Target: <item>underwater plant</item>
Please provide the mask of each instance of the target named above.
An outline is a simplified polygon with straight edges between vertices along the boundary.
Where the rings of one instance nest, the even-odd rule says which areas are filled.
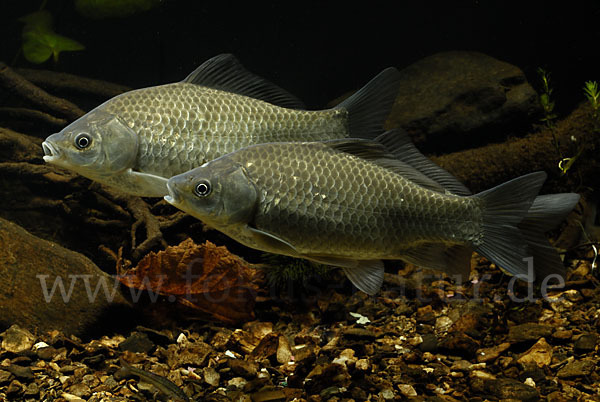
[[[25,23],[22,34],[22,49],[24,57],[30,62],[37,64],[45,63],[51,56],[54,62],[58,63],[59,54],[64,51],[77,51],[85,49],[85,46],[74,40],[58,34],[53,29],[53,18],[49,11],[43,9],[45,1],[40,10],[36,12],[23,16],[18,20]]]
[[[264,261],[266,265],[264,269],[266,281],[269,287],[273,287],[277,289],[285,289],[288,285],[293,284],[306,285],[310,278],[319,277],[324,277],[329,274],[331,268],[325,265],[314,262],[308,260],[272,254],[264,254]]]
[[[583,89],[585,97],[587,98],[592,108],[592,112],[591,117],[594,123],[594,132],[600,132],[600,115],[599,111],[600,107],[600,90],[597,81],[586,81]]]
[[[557,116],[554,112],[555,102],[551,98],[553,90],[550,79],[550,73],[543,68],[539,67],[537,70],[538,75],[539,75],[542,82],[542,91],[540,95],[540,102],[544,115],[541,119],[548,127],[552,127]]]

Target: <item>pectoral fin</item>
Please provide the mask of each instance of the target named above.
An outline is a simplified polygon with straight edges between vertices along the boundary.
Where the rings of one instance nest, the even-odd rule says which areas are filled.
[[[146,173],[137,172],[130,169],[124,173],[128,179],[126,184],[132,186],[131,190],[141,196],[150,197],[162,197],[168,194],[167,185],[167,178]]]
[[[252,236],[252,240],[261,250],[286,255],[296,257],[301,257],[295,247],[285,240],[282,239],[273,234],[248,226],[247,229]]]

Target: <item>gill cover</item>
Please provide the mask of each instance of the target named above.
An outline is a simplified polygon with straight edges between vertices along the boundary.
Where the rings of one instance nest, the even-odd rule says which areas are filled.
[[[59,132],[48,137],[43,144],[45,160],[88,175],[93,176],[108,174],[113,174],[134,166],[138,150],[138,135],[123,121],[117,116],[97,108],[72,123]]]
[[[237,164],[228,164],[222,157],[205,165],[169,179],[168,184],[170,196],[167,200],[177,207],[217,229],[237,224],[245,224],[252,221],[255,209],[258,203],[258,193],[254,184],[248,177],[243,167]],[[198,190],[199,184],[203,191]]]

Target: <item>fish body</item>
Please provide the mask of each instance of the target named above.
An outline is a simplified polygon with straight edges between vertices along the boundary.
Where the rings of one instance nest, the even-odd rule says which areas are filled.
[[[477,195],[457,195],[467,190],[447,173],[432,163],[423,164],[423,156],[414,152],[415,148],[407,145],[406,137],[391,131],[378,141],[347,139],[324,142],[272,143],[250,146],[219,158],[169,180],[167,201],[247,246],[269,252],[304,258],[341,267],[358,288],[370,294],[378,290],[383,278],[383,259],[400,259],[453,274],[468,275],[471,250],[477,251],[515,275],[528,273],[524,258],[531,254],[529,247],[539,239],[530,235],[529,224],[519,227],[526,217],[546,176],[541,172],[527,175]],[[579,198],[575,193],[544,199],[536,206],[532,221],[545,220],[547,205],[558,205],[553,211],[554,218],[563,217]]]
[[[383,124],[395,99],[398,86],[398,72],[392,68],[386,69],[353,96],[332,109],[312,111],[302,109],[302,104],[292,95],[245,70],[232,55],[221,55],[207,61],[181,82],[130,91],[112,98],[68,126],[59,133],[49,136],[43,144],[46,161],[75,171],[91,179],[117,187],[127,193],[144,196],[164,196],[166,192],[166,180],[171,176],[182,173],[220,156],[253,144],[283,141],[316,141],[354,136],[373,137],[381,133]]]

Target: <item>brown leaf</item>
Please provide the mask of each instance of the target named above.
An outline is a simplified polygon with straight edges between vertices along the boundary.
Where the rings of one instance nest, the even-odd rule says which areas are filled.
[[[176,298],[177,302],[192,309],[207,313],[215,319],[231,323],[249,320],[255,317],[253,310],[258,289],[259,271],[240,258],[232,254],[223,246],[218,247],[207,241],[201,245],[197,245],[189,238],[177,246],[173,246],[157,253],[152,252],[143,257],[135,268],[127,268],[120,257],[117,263],[118,279],[127,287],[151,291],[156,294],[167,296],[171,299]]]

